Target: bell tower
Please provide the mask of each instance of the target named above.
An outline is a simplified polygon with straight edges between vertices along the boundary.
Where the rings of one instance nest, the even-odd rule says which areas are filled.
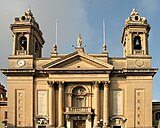
[[[148,37],[150,29],[150,25],[147,23],[147,19],[144,17],[140,17],[136,9],[133,9],[130,15],[126,20],[125,25],[123,31],[122,39],[122,43],[124,48],[124,57],[135,56],[147,56],[149,55],[148,48]]]
[[[15,19],[14,23],[10,25],[11,30],[13,33],[13,39],[14,37],[13,44],[13,51],[12,55],[19,56],[31,55],[35,58],[40,58],[41,56],[42,48],[44,44],[44,40],[42,36],[42,32],[40,31],[38,23],[36,22],[30,9],[28,9],[24,14],[23,16],[16,18]]]
[[[13,47],[12,54],[13,55],[9,56],[9,68],[15,69],[18,68],[29,69],[33,69],[34,67],[34,59],[37,58],[41,58],[42,50],[42,48],[45,42],[44,41],[41,30],[40,31],[39,26],[34,17],[30,9],[29,9],[20,17],[15,18],[14,23],[10,25],[10,28],[13,34]]]

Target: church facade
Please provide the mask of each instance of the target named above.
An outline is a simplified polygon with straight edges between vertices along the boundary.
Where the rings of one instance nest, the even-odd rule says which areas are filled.
[[[47,128],[96,128],[100,127],[107,128],[152,128],[152,82],[154,74],[157,72],[157,69],[151,67],[151,57],[148,50],[148,39],[150,26],[145,18],[140,16],[134,8],[124,25],[121,41],[125,55],[121,58],[110,58],[106,49],[106,45],[104,42],[102,53],[100,54],[90,54],[86,53],[82,45],[82,37],[79,33],[77,40],[77,46],[73,52],[68,54],[59,54],[57,51],[57,45],[55,45],[49,58],[42,58],[42,49],[45,42],[38,24],[33,16],[31,10],[26,11],[23,16],[16,18],[14,22],[10,27],[13,34],[13,51],[11,56],[9,56],[9,67],[6,69],[2,69],[3,74],[7,75],[8,89],[8,127]]]

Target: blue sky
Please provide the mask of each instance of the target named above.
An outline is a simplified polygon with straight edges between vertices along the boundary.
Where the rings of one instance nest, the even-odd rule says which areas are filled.
[[[86,45],[85,50],[88,53],[101,53],[102,49],[103,42],[102,31],[102,20],[105,19],[106,23],[106,36],[107,48],[110,57],[123,57],[123,51],[121,43],[122,30],[125,22],[125,19],[128,18],[133,8],[134,8],[138,11],[140,16],[146,17],[151,27],[149,38],[149,50],[152,57],[152,67],[160,68],[160,61],[159,57],[160,53],[160,21],[159,23],[160,15],[160,7],[159,9],[160,1],[158,0],[100,0],[1,0],[0,9],[0,14],[1,18],[0,22],[1,26],[0,33],[0,52],[1,50],[0,59],[0,68],[7,68],[8,64],[8,57],[12,52],[12,34],[9,28],[9,24],[13,23],[15,17],[20,16],[30,7],[37,21],[40,25],[40,27],[44,35],[43,36],[46,42],[43,49],[43,57],[49,57],[53,47],[55,40],[55,22],[58,18],[58,49],[59,53],[69,53],[74,51],[72,45],[76,45],[77,34],[80,32],[82,35],[83,41],[83,45]],[[155,76],[153,82],[153,100],[160,100],[160,71]],[[6,79],[1,73],[0,78],[0,82],[7,86]]]

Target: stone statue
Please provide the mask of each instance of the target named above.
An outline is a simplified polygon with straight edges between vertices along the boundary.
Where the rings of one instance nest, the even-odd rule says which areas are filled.
[[[132,16],[135,15],[139,15],[135,8],[134,7],[130,15]]]
[[[80,33],[78,34],[77,43],[77,47],[82,47],[82,38]]]
[[[143,23],[147,23],[147,19],[145,17],[141,17],[141,19]]]

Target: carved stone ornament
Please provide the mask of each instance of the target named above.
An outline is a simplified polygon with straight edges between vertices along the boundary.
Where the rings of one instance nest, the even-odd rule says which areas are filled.
[[[57,83],[59,87],[63,87],[64,85],[64,81],[57,81]]]
[[[103,81],[93,81],[93,85],[96,87],[99,87],[99,84]]]
[[[55,44],[53,48],[53,53],[57,53],[57,45]]]
[[[137,59],[135,62],[136,66],[141,67],[144,65],[144,61],[143,60]]]
[[[107,47],[105,43],[103,45],[103,52],[107,52]]]
[[[78,95],[84,95],[85,94],[84,90],[80,89],[78,89],[77,94]]]
[[[54,81],[47,81],[47,82],[50,87],[53,87],[55,83]]]
[[[147,19],[144,17],[140,17],[139,14],[135,8],[134,8],[131,13],[130,15],[126,20],[125,24],[136,22],[141,22],[139,23],[147,24]]]
[[[44,126],[48,125],[49,121],[48,117],[46,116],[42,116],[40,115],[34,118],[35,124],[37,124],[39,126]]]
[[[108,87],[110,83],[110,81],[102,81],[103,85]]]
[[[77,116],[77,120],[82,120],[82,116],[78,115],[80,116]]]

